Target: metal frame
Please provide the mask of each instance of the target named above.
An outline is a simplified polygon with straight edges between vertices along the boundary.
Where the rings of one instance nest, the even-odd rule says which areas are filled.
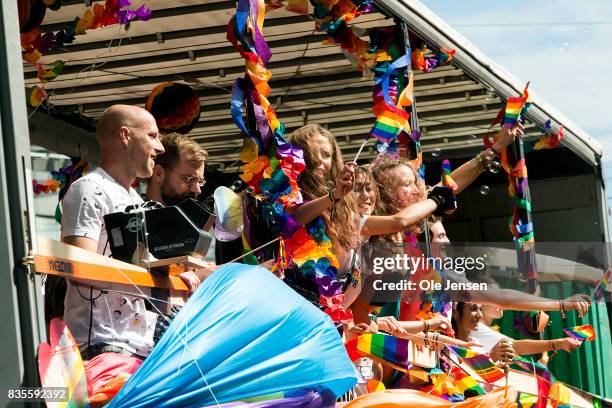
[[[0,319],[0,331],[3,337],[0,359],[4,368],[0,372],[0,385],[10,387],[38,385],[36,354],[38,344],[46,340],[40,276],[32,275],[22,261],[36,245],[31,179],[30,147],[27,112],[24,100],[24,84],[21,57],[17,1],[1,1],[0,6],[0,50],[5,51],[0,53],[0,118],[1,122],[0,169],[0,259],[4,260],[0,273],[0,298],[3,302],[3,315]]]

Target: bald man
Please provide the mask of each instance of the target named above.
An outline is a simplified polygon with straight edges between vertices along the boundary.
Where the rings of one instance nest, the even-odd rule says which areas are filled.
[[[151,114],[142,108],[124,105],[115,105],[106,110],[99,120],[96,132],[101,154],[100,167],[74,182],[62,200],[62,216],[61,235],[63,242],[105,255],[110,255],[107,234],[104,225],[104,215],[124,210],[127,206],[143,203],[142,199],[131,186],[137,178],[148,178],[152,176],[156,157],[164,152],[155,120]],[[144,299],[140,296],[125,294],[125,292],[138,294],[139,290],[133,286],[113,284],[101,284],[97,288],[82,282],[68,281],[65,299],[64,318],[82,352],[83,359],[87,360],[105,355],[125,355],[131,358],[145,358],[153,347],[153,333],[158,315],[146,310]],[[150,290],[141,286],[140,291],[150,296]],[[88,371],[88,381],[93,377]]]

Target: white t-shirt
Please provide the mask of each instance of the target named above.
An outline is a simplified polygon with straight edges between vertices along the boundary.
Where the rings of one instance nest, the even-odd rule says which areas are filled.
[[[470,332],[470,337],[478,341],[482,346],[486,354],[488,353],[503,339],[507,337],[492,329],[488,326],[481,322],[480,321],[474,331]]]
[[[68,280],[65,302],[64,319],[81,350],[99,343],[114,345],[141,356],[147,356],[153,347],[153,334],[158,314],[146,310],[144,298],[103,290],[97,290],[92,286]],[[110,251],[103,216],[112,213],[122,211],[129,205],[143,203],[142,199],[134,189],[126,190],[101,168],[98,168],[73,183],[62,201],[62,214],[61,237],[74,236],[88,237],[97,241],[97,254],[110,255]],[[98,288],[134,293],[140,293],[135,287],[128,285],[99,283]],[[150,288],[139,287],[141,292],[150,297]]]

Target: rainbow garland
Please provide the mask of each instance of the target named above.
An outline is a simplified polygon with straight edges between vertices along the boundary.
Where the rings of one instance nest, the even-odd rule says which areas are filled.
[[[408,85],[402,92],[398,99],[397,95],[398,79],[394,71],[406,67],[409,61],[408,56],[404,55],[391,64],[386,61],[379,61],[375,69],[375,84],[373,88],[373,96],[374,104],[373,111],[376,117],[376,121],[370,133],[370,137],[374,137],[377,141],[376,148],[379,153],[394,153],[397,147],[397,140],[401,135],[406,135],[417,142],[413,137],[409,122],[410,114],[403,108],[410,106],[414,98],[413,93],[413,75],[410,76]]]
[[[231,113],[233,120],[246,136],[240,158],[244,164],[241,178],[252,190],[252,208],[246,208],[258,216],[284,239],[281,244],[282,261],[277,263],[280,267],[292,269],[292,265],[299,269],[301,279],[316,287],[319,295],[318,302],[333,321],[347,322],[352,320],[352,314],[342,306],[342,282],[335,279],[339,265],[333,252],[331,242],[325,233],[325,225],[320,217],[306,228],[297,224],[293,218],[284,211],[284,206],[293,206],[299,204],[300,197],[297,178],[305,166],[301,148],[292,146],[284,136],[285,129],[267,99],[270,93],[269,81],[272,75],[266,66],[272,54],[262,34],[266,8],[263,0],[239,0],[235,14],[228,23],[227,38],[245,60],[246,75],[234,82],[231,104]],[[256,132],[250,131],[243,121],[245,99],[252,104],[257,126]],[[250,225],[245,213],[245,226],[243,240],[245,250],[250,250],[257,241],[256,232]],[[291,285],[293,274],[285,273]]]
[[[569,328],[564,328],[563,331],[570,337],[580,341],[592,341],[596,339],[596,333],[592,325],[582,325],[580,326],[576,326]]]
[[[479,353],[462,347],[451,345],[446,345],[447,348],[455,354],[463,359],[466,364],[471,368],[487,383],[493,383],[499,380],[505,376],[504,372],[492,362],[488,355]]]
[[[561,125],[558,131],[554,132],[552,129],[552,122],[549,118],[545,123],[542,132],[545,136],[538,140],[535,144],[533,148],[535,150],[539,150],[549,148],[553,148],[557,146],[564,138],[564,127]]]

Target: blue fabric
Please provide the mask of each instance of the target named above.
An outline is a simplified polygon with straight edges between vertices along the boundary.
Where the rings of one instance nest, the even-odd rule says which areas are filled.
[[[327,389],[337,397],[349,390],[357,381],[353,368],[339,336],[330,318],[300,296],[270,272],[262,267],[239,264],[228,264],[216,271],[205,281],[182,309],[146,360],[112,401],[108,407],[199,407],[216,404],[212,392],[220,404],[275,393],[286,393],[300,389]]]

